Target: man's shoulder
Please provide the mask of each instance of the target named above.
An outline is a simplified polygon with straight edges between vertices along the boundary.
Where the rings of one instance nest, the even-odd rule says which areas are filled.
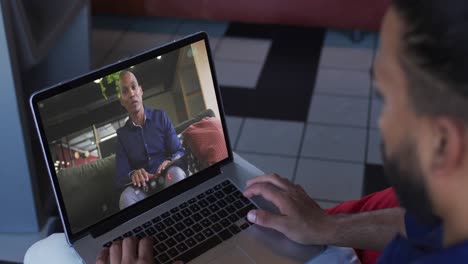
[[[163,110],[155,108],[146,108],[146,115],[159,115],[164,114],[165,116],[165,112]]]
[[[130,119],[129,117],[123,126],[118,128],[116,131],[117,136],[121,135],[123,133],[129,132],[130,130]]]
[[[163,119],[167,117],[167,114],[162,110],[161,109],[147,108],[146,111],[146,117],[154,121],[157,121]]]

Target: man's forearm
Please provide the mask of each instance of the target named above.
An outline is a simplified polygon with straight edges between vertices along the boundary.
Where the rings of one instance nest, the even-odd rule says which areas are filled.
[[[405,235],[405,230],[404,215],[405,211],[401,208],[391,208],[374,211],[345,215],[336,215],[333,217],[334,227],[331,232],[329,244],[340,246],[372,250],[382,250],[394,237],[398,233]]]

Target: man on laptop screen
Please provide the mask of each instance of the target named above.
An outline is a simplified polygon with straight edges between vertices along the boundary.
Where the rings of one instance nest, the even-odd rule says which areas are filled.
[[[116,173],[117,183],[118,187],[124,187],[131,180],[133,186],[128,186],[121,195],[119,205],[120,209],[125,208],[147,197],[149,190],[147,183],[152,180],[150,184],[152,189],[160,188],[164,188],[175,182],[182,180],[186,177],[184,170],[172,164],[184,155],[184,150],[181,144],[173,126],[166,113],[161,110],[151,109],[143,105],[143,91],[136,78],[132,72],[126,70],[120,73],[119,84],[121,94],[120,101],[121,105],[127,110],[129,117],[125,125],[117,130]],[[138,191],[135,187],[139,188],[143,187],[145,191]]]

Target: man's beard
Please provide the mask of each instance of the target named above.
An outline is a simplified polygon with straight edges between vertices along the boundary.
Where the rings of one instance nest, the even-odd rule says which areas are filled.
[[[385,144],[381,144],[382,157],[384,162],[384,171],[389,183],[393,186],[401,206],[404,208],[422,224],[431,225],[436,225],[441,223],[441,219],[434,214],[434,209],[428,195],[427,188],[425,184],[422,170],[417,157],[415,144],[409,140],[405,140],[400,146],[397,151],[392,154],[392,156],[387,156],[385,150]]]

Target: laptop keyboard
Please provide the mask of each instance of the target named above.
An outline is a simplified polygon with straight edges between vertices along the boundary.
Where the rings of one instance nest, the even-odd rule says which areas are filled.
[[[135,236],[140,239],[147,236],[153,237],[154,263],[171,263],[176,260],[180,260],[186,263],[245,229],[251,225],[246,218],[247,213],[251,210],[256,208],[231,182],[227,180],[204,192],[199,194],[176,207],[135,228],[131,231],[127,232],[116,238],[113,241],[121,240],[127,237]],[[105,247],[111,247],[112,241],[102,245]]]

